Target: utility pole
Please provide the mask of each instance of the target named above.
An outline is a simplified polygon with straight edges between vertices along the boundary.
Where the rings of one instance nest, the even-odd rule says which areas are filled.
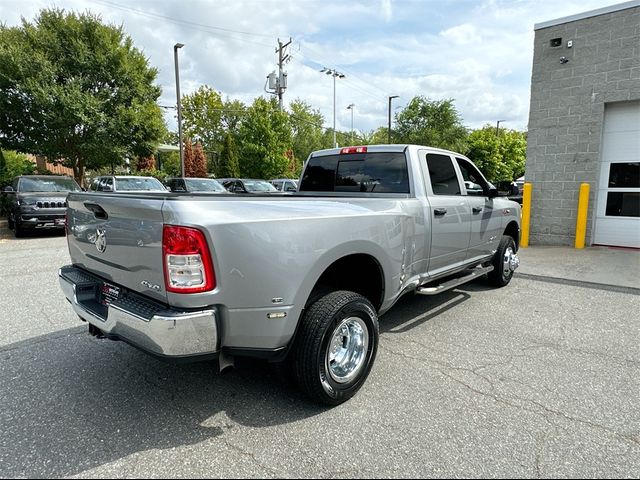
[[[281,112],[283,109],[283,94],[287,86],[287,74],[283,70],[284,64],[290,60],[290,56],[287,54],[285,52],[286,47],[290,45],[292,42],[291,36],[289,40],[286,44],[282,43],[278,37],[278,48],[275,50],[279,57],[278,62],[278,79],[276,89],[276,93],[278,97],[279,101],[279,108]]]
[[[400,96],[394,95],[388,97],[388,144],[391,144],[391,105],[392,99],[397,98]]]
[[[343,79],[345,76],[344,74],[334,69],[329,69],[324,67],[319,71],[322,73],[333,76],[333,140],[334,148],[337,148],[336,133],[336,77]]]
[[[354,129],[353,124],[354,114],[355,104],[351,103],[348,107],[347,105],[347,109],[351,110],[351,143],[353,146],[354,140]]]

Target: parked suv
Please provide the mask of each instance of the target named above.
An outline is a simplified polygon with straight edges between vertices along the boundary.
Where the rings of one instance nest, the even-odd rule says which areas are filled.
[[[279,191],[286,191],[284,192],[291,191],[293,192],[297,191],[298,183],[297,179],[273,179],[269,182]]]
[[[165,180],[165,184],[171,191],[176,192],[203,193],[213,193],[217,194],[221,193],[225,194],[229,192],[216,179],[206,178],[183,178],[177,177],[175,178],[168,178]]]
[[[94,178],[89,188],[90,191],[107,192],[134,192],[138,191],[151,192],[167,192],[167,190],[159,180],[153,177],[139,176],[115,176],[101,176]]]
[[[68,192],[82,190],[73,178],[66,176],[44,175],[40,176],[34,175],[25,175],[14,178],[11,186],[6,187],[4,191],[9,197],[8,227],[13,230],[16,237],[21,237],[27,229],[33,230],[40,229],[63,229],[65,224],[66,200]]]

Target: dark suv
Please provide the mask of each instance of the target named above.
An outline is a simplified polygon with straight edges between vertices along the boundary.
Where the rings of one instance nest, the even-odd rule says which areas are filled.
[[[64,229],[65,224],[66,200],[68,192],[82,190],[72,177],[65,176],[43,175],[24,175],[14,179],[11,186],[6,187],[4,192],[9,198],[9,211],[8,220],[9,228],[13,229],[16,237],[22,236],[27,229],[33,230],[40,229]]]

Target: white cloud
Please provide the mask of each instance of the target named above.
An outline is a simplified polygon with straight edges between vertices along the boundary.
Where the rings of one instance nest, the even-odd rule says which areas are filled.
[[[32,0],[25,1],[0,0],[0,18],[9,25],[18,25],[21,15],[31,21],[40,9],[55,6],[69,10],[99,13],[105,22],[121,25],[159,71],[158,83],[163,89],[161,104],[176,105],[173,46],[177,41],[186,44],[179,52],[181,88],[183,94],[189,94],[205,83],[221,92],[223,96],[248,102],[264,93],[265,76],[277,67],[276,40],[295,40],[289,51],[294,58],[287,66],[289,87],[285,95],[285,103],[299,97],[322,112],[327,126],[333,124],[333,81],[317,70],[325,65],[343,71],[348,77],[336,82],[336,120],[338,129],[350,130],[352,113],[345,106],[355,103],[354,128],[365,132],[387,124],[388,95],[401,95],[392,105],[404,105],[416,94],[435,99],[453,98],[465,124],[474,128],[503,119],[507,128],[525,129],[528,121],[529,95],[534,31],[533,24],[613,4],[620,0],[522,0],[516,1],[498,0],[451,2],[404,1],[394,5],[391,0],[346,2],[333,0],[237,0],[233,2],[206,0],[175,1],[171,0],[141,0],[130,6],[123,0]],[[174,111],[167,109],[166,120],[175,127]]]

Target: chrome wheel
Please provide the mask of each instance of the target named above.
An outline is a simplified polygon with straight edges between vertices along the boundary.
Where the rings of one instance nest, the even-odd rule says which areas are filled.
[[[519,259],[517,255],[511,247],[506,247],[503,258],[503,274],[507,277],[511,275],[518,268],[519,264]]]
[[[354,378],[366,363],[367,353],[369,345],[369,334],[365,321],[358,317],[348,317],[342,321],[334,331],[327,350],[326,357],[326,370],[333,381],[340,384],[348,382]]]

